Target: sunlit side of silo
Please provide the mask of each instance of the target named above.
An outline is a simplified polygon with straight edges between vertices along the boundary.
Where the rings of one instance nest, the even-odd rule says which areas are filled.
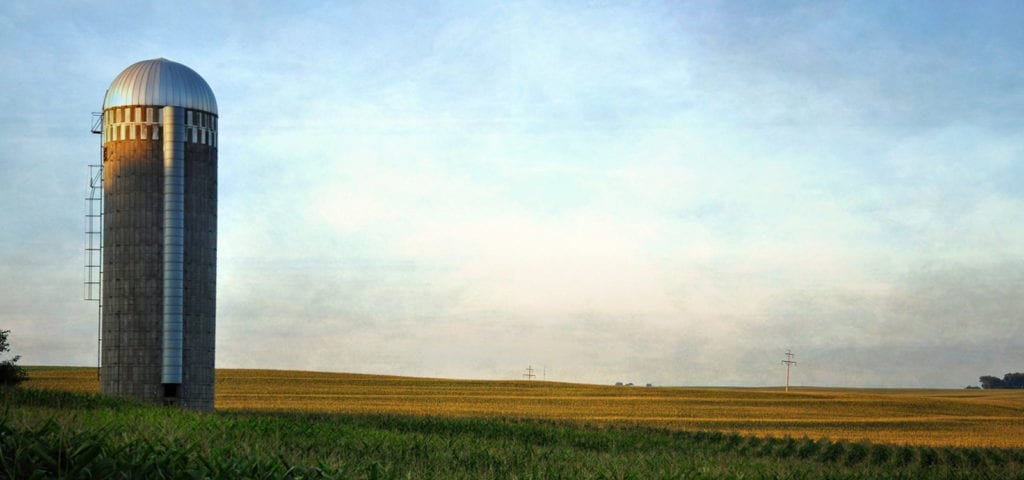
[[[105,393],[202,410],[213,409],[216,285],[217,177],[217,102],[205,79],[182,64],[160,58],[132,64],[114,79],[104,98],[102,123],[103,147],[103,243],[101,390]]]

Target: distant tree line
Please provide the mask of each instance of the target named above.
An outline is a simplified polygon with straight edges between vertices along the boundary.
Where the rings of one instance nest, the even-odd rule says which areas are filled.
[[[1002,379],[992,376],[981,376],[979,380],[983,389],[1024,389],[1024,373],[1006,373]]]

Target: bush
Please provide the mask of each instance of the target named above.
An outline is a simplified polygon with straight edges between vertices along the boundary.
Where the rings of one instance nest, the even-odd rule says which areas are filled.
[[[28,379],[27,375],[23,368],[13,363],[17,361],[18,357],[14,357],[16,359],[0,362],[0,385],[9,386],[14,386]]]
[[[9,360],[0,362],[0,385],[7,386],[11,386],[16,385],[24,381],[28,378],[26,372],[19,366],[15,364],[20,358],[20,356],[16,356]],[[0,330],[0,354],[9,351],[8,336],[10,330]]]

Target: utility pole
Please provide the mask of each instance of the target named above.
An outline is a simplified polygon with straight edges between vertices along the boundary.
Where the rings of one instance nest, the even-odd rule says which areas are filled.
[[[786,384],[785,391],[788,392],[790,379],[790,368],[798,363],[793,360],[794,355],[791,350],[787,349],[786,354],[786,359],[782,360],[782,364],[787,367]]]
[[[526,370],[527,371],[523,374],[523,378],[526,378],[527,380],[531,380],[535,378],[536,376],[534,373],[534,369],[531,364]]]

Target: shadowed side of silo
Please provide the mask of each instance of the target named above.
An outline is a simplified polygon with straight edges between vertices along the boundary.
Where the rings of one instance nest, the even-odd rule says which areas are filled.
[[[204,79],[184,65],[161,58],[134,63],[115,78],[105,96],[102,119],[104,184],[101,390],[106,393],[200,410],[213,410],[216,286],[217,176],[217,107],[215,97]]]

